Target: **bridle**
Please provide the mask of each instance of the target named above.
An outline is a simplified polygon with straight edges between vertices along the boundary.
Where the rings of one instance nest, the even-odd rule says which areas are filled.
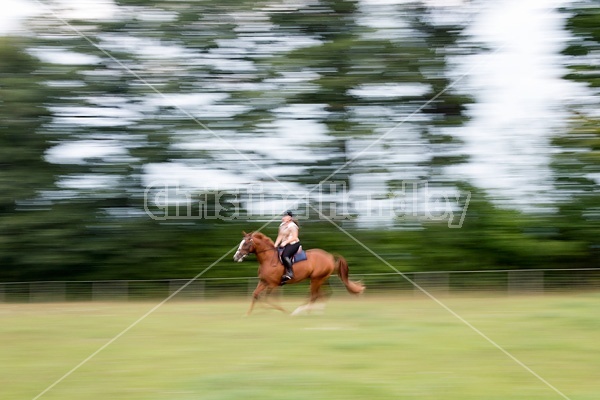
[[[269,251],[277,250],[277,248],[273,246],[269,248],[258,251],[256,251],[255,249],[254,254],[258,254],[263,253]],[[248,239],[244,239],[242,246],[241,244],[240,246],[240,250],[242,249],[243,245],[244,244],[249,243],[254,244],[253,242],[253,238],[252,236]],[[248,251],[247,253],[242,256],[242,258],[244,258],[249,254],[251,254],[252,253]]]
[[[276,267],[278,263],[279,258],[277,248],[272,244],[266,248],[258,251],[254,243],[254,237],[250,234],[249,234],[242,239],[234,256],[234,261],[238,262],[242,262],[249,254],[253,253],[257,255],[267,252],[275,251],[272,257],[268,256],[264,261],[260,261],[261,263],[266,262]],[[269,262],[268,258],[272,258]]]

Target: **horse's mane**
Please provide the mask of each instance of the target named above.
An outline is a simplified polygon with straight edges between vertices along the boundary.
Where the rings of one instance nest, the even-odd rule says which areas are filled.
[[[253,234],[252,232],[252,237],[256,239],[265,241],[271,245],[272,246],[274,246],[274,244],[272,240],[267,236],[263,234],[260,232],[254,232]]]

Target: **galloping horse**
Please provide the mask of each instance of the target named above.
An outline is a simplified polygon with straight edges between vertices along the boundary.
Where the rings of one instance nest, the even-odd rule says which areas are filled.
[[[320,249],[306,250],[307,260],[294,263],[294,279],[287,281],[286,284],[293,284],[310,278],[310,298],[308,304],[297,309],[295,313],[303,309],[309,309],[322,295],[321,287],[325,283],[332,273],[337,272],[349,293],[358,295],[364,291],[364,286],[357,282],[349,281],[348,276],[348,265],[345,259],[341,256],[336,259],[332,254]],[[252,301],[247,316],[251,313],[256,302],[265,289],[267,297],[280,283],[284,268],[279,259],[278,253],[271,239],[259,232],[244,233],[244,236],[233,258],[235,262],[241,262],[249,253],[255,253],[259,264],[258,274],[259,282],[253,293]],[[275,308],[285,312],[279,305],[271,304]]]

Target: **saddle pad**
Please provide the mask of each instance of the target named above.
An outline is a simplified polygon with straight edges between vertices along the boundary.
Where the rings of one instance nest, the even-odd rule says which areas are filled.
[[[306,252],[300,247],[299,251],[294,255],[293,260],[294,263],[302,261],[307,260]]]
[[[302,249],[301,245],[299,249],[292,258],[292,263],[294,263],[307,260],[306,252]],[[281,262],[281,259],[282,249],[280,248],[278,249],[278,253]]]

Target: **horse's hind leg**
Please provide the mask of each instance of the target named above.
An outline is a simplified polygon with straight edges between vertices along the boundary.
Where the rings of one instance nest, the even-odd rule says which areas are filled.
[[[326,281],[328,277],[323,278],[312,278],[310,285],[310,292],[311,290],[309,301],[307,304],[298,307],[291,315],[298,315],[304,312],[310,312],[314,310],[323,311],[324,309],[324,304],[317,304],[316,301],[323,297],[321,287]]]
[[[327,281],[329,277],[328,276],[323,278],[312,279],[310,284],[311,294],[310,298],[309,303],[314,303],[321,298],[324,297],[322,287]]]

